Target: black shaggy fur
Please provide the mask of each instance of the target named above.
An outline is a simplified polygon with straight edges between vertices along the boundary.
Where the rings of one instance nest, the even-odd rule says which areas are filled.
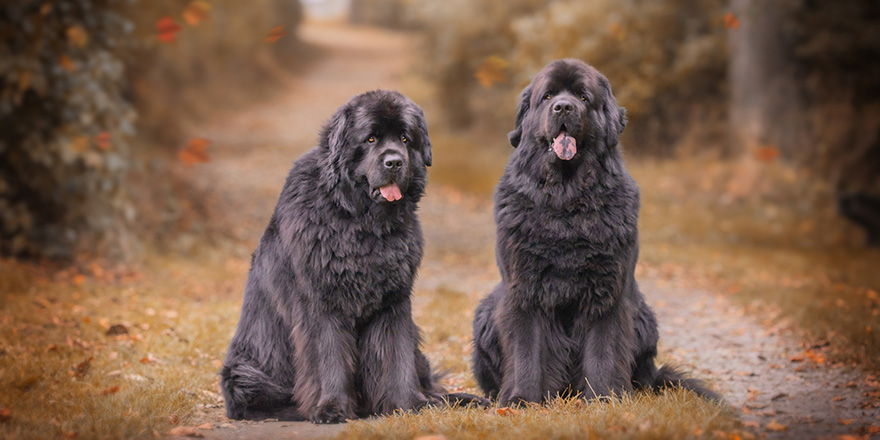
[[[657,321],[637,285],[634,274],[638,253],[638,233],[639,189],[625,168],[618,148],[618,137],[626,124],[625,111],[617,105],[607,79],[595,69],[578,60],[567,59],[551,63],[523,90],[515,128],[508,137],[515,148],[495,193],[495,218],[497,226],[496,260],[503,280],[480,304],[475,315],[473,367],[479,385],[491,397],[497,397],[502,405],[521,402],[537,402],[560,393],[579,392],[589,399],[645,387],[656,388],[675,383],[712,398],[717,397],[694,379],[687,379],[670,367],[655,367],[658,336]],[[551,142],[563,130],[576,140],[577,152],[571,160],[562,160],[550,148]]]
[[[423,253],[423,239],[416,208],[426,185],[426,166],[431,166],[431,146],[422,109],[396,91],[373,91],[354,97],[337,111],[321,132],[319,145],[297,160],[290,171],[273,214],[255,252],[245,291],[240,320],[220,374],[228,418],[242,419],[310,420],[317,423],[336,423],[359,416],[389,413],[396,409],[412,409],[445,399],[468,402],[479,397],[444,393],[433,378],[427,359],[419,349],[420,333],[411,316],[411,290]],[[403,199],[388,203],[378,188],[395,181]]]

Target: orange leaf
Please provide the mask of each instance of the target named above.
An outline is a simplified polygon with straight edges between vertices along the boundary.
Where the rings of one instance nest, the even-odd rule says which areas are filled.
[[[765,429],[776,432],[786,431],[789,427],[787,425],[783,425],[779,423],[774,420],[769,423],[765,426]]]
[[[612,23],[608,26],[608,30],[610,34],[619,40],[623,40],[624,36],[625,36],[625,32],[622,27],[619,23]]]
[[[508,80],[505,70],[509,65],[509,63],[501,57],[493,55],[484,59],[482,63],[475,73],[474,75],[483,87],[491,87],[495,81],[503,83],[508,81]]]
[[[738,19],[733,13],[729,12],[724,15],[724,28],[729,29],[735,30],[739,29],[739,25],[740,23]]]
[[[504,407],[500,408],[497,408],[495,411],[497,415],[503,416],[518,415],[519,411],[515,409],[513,409],[509,407]]]
[[[72,283],[75,285],[81,285],[85,283],[86,279],[85,275],[81,274],[76,274],[72,279]]]
[[[844,419],[838,418],[837,421],[842,425],[850,425],[853,421],[854,423],[854,419]]]
[[[89,139],[83,136],[79,136],[81,137],[74,138],[70,146],[73,151],[81,153],[85,152],[89,147]]]
[[[91,357],[76,366],[74,370],[74,375],[77,377],[84,377],[90,369],[90,363],[93,357]]]
[[[184,427],[183,426],[174,428],[169,431],[169,435],[173,436],[188,437],[204,437],[204,435],[198,431],[195,427]]]
[[[9,408],[5,407],[0,407],[0,422],[5,422],[10,420],[11,418],[11,412]]]
[[[183,14],[184,21],[191,26],[196,26],[201,22],[209,19],[209,13],[211,9],[211,5],[204,1],[197,0],[193,1],[184,9]]]
[[[102,132],[95,137],[94,140],[98,149],[101,150],[106,150],[110,146],[111,134],[105,131],[106,132]]]
[[[776,147],[772,146],[760,146],[755,151],[755,158],[758,160],[769,163],[777,159],[780,155],[780,151]]]
[[[69,42],[73,45],[81,48],[86,46],[88,42],[88,35],[82,27],[78,25],[75,25],[70,27],[66,30],[66,34]]]
[[[288,35],[284,30],[284,25],[280,25],[271,29],[268,35],[264,40],[266,43],[273,44],[277,42],[281,38]]]
[[[170,16],[164,16],[157,21],[156,24],[157,37],[160,42],[169,43],[176,41],[176,37],[181,28]]]
[[[62,55],[59,60],[59,63],[64,70],[70,72],[72,72],[76,70],[76,66],[68,55]]]
[[[186,148],[182,150],[178,153],[178,157],[185,165],[190,166],[196,163],[208,163],[210,160],[205,150],[210,144],[210,140],[199,138],[194,138],[189,141]]]
[[[119,386],[111,386],[111,387],[104,389],[102,392],[103,395],[108,395],[117,393],[119,389]]]

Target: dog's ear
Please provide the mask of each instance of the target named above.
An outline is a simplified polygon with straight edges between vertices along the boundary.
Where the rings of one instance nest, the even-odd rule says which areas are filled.
[[[324,136],[331,154],[337,154],[343,147],[348,124],[349,105],[344,105],[334,114],[324,128]]]
[[[515,149],[520,144],[522,136],[522,124],[524,119],[530,108],[530,104],[532,89],[532,85],[530,84],[521,92],[521,100],[518,111],[516,116],[515,127],[513,131],[509,132],[508,137],[510,143]]]
[[[420,107],[414,105],[416,112],[417,129],[419,133],[421,149],[425,165],[430,167],[432,164],[432,146],[427,127],[426,119],[424,113]]]
[[[603,77],[600,82],[604,92],[605,98],[602,104],[603,110],[603,115],[605,119],[606,145],[610,148],[614,148],[618,143],[619,136],[623,130],[627,123],[626,111],[625,108],[618,106],[616,99],[613,95],[611,89],[610,84],[607,79]]]

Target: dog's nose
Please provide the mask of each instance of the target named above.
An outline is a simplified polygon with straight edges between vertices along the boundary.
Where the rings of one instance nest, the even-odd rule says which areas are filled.
[[[392,170],[396,170],[402,167],[404,163],[403,158],[396,154],[388,154],[384,159],[384,163],[385,167]]]
[[[561,101],[556,102],[553,108],[554,113],[568,113],[574,110],[574,104],[569,101],[563,100],[559,100]]]

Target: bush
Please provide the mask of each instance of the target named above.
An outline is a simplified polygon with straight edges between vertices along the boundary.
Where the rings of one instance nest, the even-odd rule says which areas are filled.
[[[133,155],[131,146],[137,127],[161,135],[137,137],[162,140],[168,145],[178,147],[172,140],[180,136],[180,105],[184,90],[196,88],[207,79],[275,68],[267,59],[289,53],[296,44],[292,35],[271,46],[263,42],[272,28],[283,24],[287,33],[293,34],[302,14],[295,0],[259,0],[242,7],[232,0],[201,1],[77,0],[40,1],[22,0],[0,6],[0,166],[0,254],[30,257],[69,258],[86,248],[91,252],[129,256],[137,243],[133,231],[140,214],[147,211],[166,212],[165,206],[135,207],[128,187],[132,170],[153,175],[164,172],[167,161],[145,171],[144,163],[153,153]],[[175,42],[164,43],[157,40],[157,21],[167,15],[181,27]],[[202,16],[196,21],[187,8],[201,8]],[[170,184],[149,179],[161,193]],[[144,116],[136,126],[137,112]],[[157,145],[143,142],[138,147]]]
[[[0,253],[32,256],[69,257],[78,243],[90,243],[97,248],[112,242],[118,248],[124,248],[123,213],[131,213],[132,206],[125,196],[123,184],[128,168],[128,138],[133,134],[134,112],[123,96],[125,86],[124,67],[118,56],[120,44],[131,35],[132,26],[110,0],[53,1],[24,1],[8,3],[0,10],[0,23],[4,29],[0,45],[0,178]]]

